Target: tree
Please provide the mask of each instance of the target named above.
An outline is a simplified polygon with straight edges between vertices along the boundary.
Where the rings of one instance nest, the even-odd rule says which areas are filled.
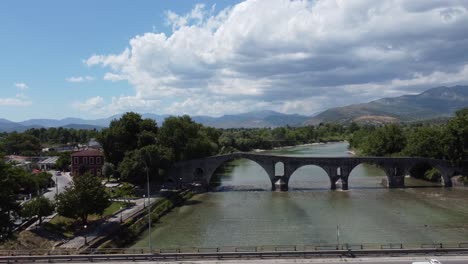
[[[54,205],[50,200],[46,198],[41,196],[33,199],[30,201],[24,204],[22,211],[22,215],[26,217],[32,217],[37,216],[39,221],[40,226],[41,225],[44,217],[52,214],[54,210]]]
[[[158,133],[159,144],[169,149],[173,150],[175,161],[187,160],[192,159],[215,155],[218,149],[217,142],[213,142],[210,137],[217,137],[210,131],[206,131],[203,126],[194,122],[189,116],[185,115],[180,117],[170,117],[166,118]]]
[[[465,108],[456,112],[456,116],[449,121],[446,127],[445,135],[444,140],[444,152],[448,159],[455,163],[460,164],[466,163],[468,159],[468,108]]]
[[[113,176],[115,170],[115,166],[111,163],[105,162],[102,168],[102,172],[105,177],[106,177],[108,181],[110,181],[110,177]]]
[[[133,196],[135,196],[135,188],[131,184],[124,182],[121,186],[116,189],[116,191],[115,195],[125,200],[127,199],[127,202],[129,202],[128,199]]]
[[[109,128],[103,130],[97,139],[103,147],[106,160],[117,165],[124,159],[126,152],[135,150],[139,147],[154,143],[158,130],[156,122],[150,119],[142,119],[141,115],[133,112],[127,112],[120,119],[114,120],[110,123]]]
[[[30,156],[36,155],[40,152],[41,148],[39,139],[31,135],[20,133],[14,132],[7,135],[2,141],[3,148],[7,154],[27,155]]]
[[[367,141],[362,145],[362,150],[364,154],[368,155],[381,156],[390,155],[398,153],[402,151],[406,144],[406,138],[401,127],[395,124],[391,124],[383,127],[379,128],[374,131],[367,137]]]
[[[87,173],[83,175],[74,177],[74,182],[70,187],[66,187],[64,192],[57,196],[57,210],[60,215],[67,217],[79,219],[81,220],[83,224],[87,224],[87,219],[90,214],[97,214],[101,215],[110,204],[109,197],[104,187],[101,183],[99,178]]]
[[[402,152],[406,156],[414,156],[434,158],[442,159],[444,156],[442,145],[443,145],[443,139],[444,133],[442,129],[438,127],[417,127],[407,134],[407,144]]]
[[[69,152],[63,152],[59,154],[59,158],[57,160],[56,165],[57,169],[64,171],[69,171],[71,163],[71,153]]]
[[[147,167],[152,178],[157,181],[162,181],[163,179],[158,171],[161,169],[167,169],[172,164],[173,156],[171,149],[157,145],[151,145],[140,149],[132,151],[127,153],[124,159],[120,164],[118,168],[122,180],[137,184],[144,184],[146,180],[146,171]]]
[[[17,168],[13,168],[11,165],[7,164],[0,158],[0,236],[6,237],[11,234],[13,224],[12,217],[18,215],[20,211],[19,205],[16,201],[16,197],[19,192],[19,188],[18,179],[22,174],[22,170]]]

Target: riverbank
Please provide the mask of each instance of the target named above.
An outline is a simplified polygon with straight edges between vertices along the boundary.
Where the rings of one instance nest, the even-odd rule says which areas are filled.
[[[347,143],[349,142],[345,140],[342,140],[338,141],[333,141],[319,142],[307,143],[295,145],[291,145],[285,146],[275,147],[271,149],[253,149],[252,152],[262,152],[279,150],[288,149],[299,147],[303,147],[314,146],[330,144],[335,143]]]
[[[349,178],[350,190],[345,192],[330,190],[330,181],[326,171],[317,166],[305,166],[297,170],[290,179],[288,192],[271,192],[271,183],[265,170],[255,162],[247,159],[238,159],[226,165],[221,176],[221,185],[230,190],[222,192],[209,192],[194,196],[185,206],[177,207],[163,217],[150,234],[154,248],[172,249],[177,248],[212,248],[234,246],[299,245],[331,244],[336,243],[337,226],[339,227],[340,243],[420,243],[465,241],[468,233],[465,223],[468,216],[468,210],[464,202],[468,197],[468,192],[462,190],[433,187],[398,189],[388,189],[381,186],[381,179],[385,176],[385,172],[374,166],[365,164],[355,167]],[[272,155],[315,157],[326,157],[349,156],[347,143],[334,143],[272,151]],[[137,250],[148,247],[148,231],[130,248]]]
[[[92,245],[92,247],[105,248],[125,248],[134,243],[148,228],[148,212],[145,210],[133,218],[121,225],[119,229],[113,232],[111,236],[99,241]],[[186,190],[165,193],[162,198],[155,202],[151,207],[151,212],[150,214],[152,226],[159,221],[159,219],[171,211],[176,207],[181,206],[195,194],[194,191],[186,189]]]

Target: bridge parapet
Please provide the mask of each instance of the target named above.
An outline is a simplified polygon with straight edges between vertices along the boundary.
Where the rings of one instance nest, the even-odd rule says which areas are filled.
[[[169,178],[173,181],[181,183],[198,183],[208,187],[211,179],[216,170],[224,164],[230,161],[243,158],[248,159],[258,164],[265,170],[272,184],[272,190],[276,190],[276,184],[280,179],[281,186],[281,190],[287,190],[290,178],[296,170],[303,166],[312,165],[318,166],[325,170],[330,180],[330,189],[336,189],[336,182],[341,180],[342,185],[342,189],[347,190],[349,176],[354,168],[362,163],[373,164],[383,169],[387,176],[389,188],[404,188],[404,177],[409,174],[412,168],[419,164],[427,164],[438,169],[442,175],[444,186],[448,187],[452,186],[451,177],[457,172],[462,171],[458,168],[453,166],[449,161],[426,158],[402,157],[303,157],[285,156],[238,152],[230,154],[209,157],[200,159],[185,161],[174,164],[169,173]],[[277,163],[282,163],[284,167],[284,172],[281,176],[276,175],[275,167]]]

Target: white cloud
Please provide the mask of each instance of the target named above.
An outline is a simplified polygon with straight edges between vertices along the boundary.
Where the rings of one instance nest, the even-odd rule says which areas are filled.
[[[98,96],[90,98],[83,102],[76,102],[72,104],[72,106],[83,111],[98,111],[104,107],[104,100],[102,97]]]
[[[0,106],[28,106],[32,104],[32,102],[27,100],[23,100],[16,98],[0,98]]]
[[[192,113],[218,115],[224,113],[267,108],[289,112],[312,113],[327,107],[358,102],[383,96],[417,92],[437,85],[467,83],[468,51],[468,35],[466,29],[468,22],[468,2],[453,0],[411,0],[358,0],[354,1],[336,0],[298,1],[282,0],[261,1],[257,0],[248,0],[218,12],[198,4],[188,14],[178,14],[168,10],[166,21],[173,31],[169,34],[149,32],[132,38],[121,54],[94,55],[83,62],[89,66],[99,65],[110,70],[103,78],[111,81],[126,80],[135,88],[135,95],[115,97],[103,107],[108,111],[138,107],[173,113]]]
[[[21,82],[22,83],[14,83],[15,87],[20,90],[25,90],[29,88],[27,84],[26,86],[26,84]]]
[[[83,82],[92,81],[95,79],[93,77],[89,76],[81,76],[73,77],[74,76],[66,78],[67,83],[68,82],[77,83]]]
[[[125,80],[125,77],[114,73],[109,72],[105,74],[103,78],[105,80],[114,81],[118,81]]]

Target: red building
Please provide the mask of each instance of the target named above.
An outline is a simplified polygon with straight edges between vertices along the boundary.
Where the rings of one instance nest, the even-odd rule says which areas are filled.
[[[71,154],[71,171],[73,175],[79,175],[85,172],[89,172],[96,176],[102,176],[102,168],[104,161],[104,157],[101,151],[97,149],[88,149],[82,151],[76,152]]]

